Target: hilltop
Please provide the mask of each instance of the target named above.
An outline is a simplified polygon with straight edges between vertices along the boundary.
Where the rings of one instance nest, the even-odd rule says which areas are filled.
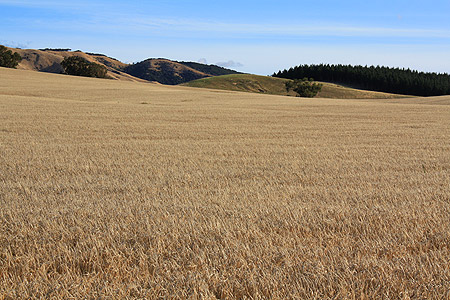
[[[291,91],[287,93],[285,86],[288,79],[278,78],[274,77],[245,74],[237,74],[233,75],[227,75],[201,79],[184,83],[185,86],[203,88],[226,90],[267,94],[291,96],[295,96],[295,93]],[[388,99],[409,97],[409,96],[355,89],[335,84],[323,82],[323,87],[321,93],[320,91],[316,98],[356,99]]]
[[[181,61],[179,63],[209,75],[216,76],[234,74],[241,74],[243,73],[239,72],[212,64],[209,65],[196,62],[187,62]]]
[[[175,85],[206,77],[228,74],[237,74],[238,72],[213,65],[208,65],[191,62],[179,62],[167,59],[160,58],[156,59],[148,59],[138,63],[126,66],[123,70],[130,75],[149,81],[156,81],[163,84]]]
[[[39,71],[59,74],[63,72],[61,64],[65,57],[77,56],[81,57],[90,62],[96,63],[106,67],[108,71],[107,75],[113,79],[131,81],[142,82],[153,81],[164,84],[174,85],[201,78],[227,74],[236,74],[236,71],[217,66],[191,62],[179,62],[161,58],[155,59],[149,59],[133,64],[127,64],[103,54],[84,52],[79,50],[75,51],[68,49],[25,49],[7,48],[22,55],[22,60],[16,69]]]

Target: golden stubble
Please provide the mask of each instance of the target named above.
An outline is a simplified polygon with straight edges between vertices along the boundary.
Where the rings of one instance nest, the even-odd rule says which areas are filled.
[[[402,299],[450,299],[450,97],[385,100],[346,100],[306,99],[81,78],[24,71],[0,69],[0,299]]]

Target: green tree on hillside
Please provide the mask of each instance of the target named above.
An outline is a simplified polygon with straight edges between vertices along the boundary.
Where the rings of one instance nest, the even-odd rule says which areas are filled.
[[[4,45],[0,45],[0,67],[2,67],[15,68],[22,59],[22,57],[16,52],[13,53],[12,51],[7,49]]]
[[[63,68],[65,73],[69,75],[102,78],[107,78],[107,68],[99,64],[92,63],[81,57],[77,56],[70,56],[72,57],[67,57],[60,63]]]
[[[318,83],[314,83],[312,78],[308,79],[309,78],[304,78],[300,80],[299,79],[287,81],[285,85],[287,92],[291,91],[292,90],[296,92],[298,97],[307,97],[312,98],[316,96],[321,90],[323,86],[323,85]]]

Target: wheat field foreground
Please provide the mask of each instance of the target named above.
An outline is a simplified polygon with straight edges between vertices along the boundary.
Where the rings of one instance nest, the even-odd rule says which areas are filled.
[[[365,299],[450,299],[450,97],[379,100],[352,100],[308,99],[197,89],[74,77],[0,68],[0,299]]]

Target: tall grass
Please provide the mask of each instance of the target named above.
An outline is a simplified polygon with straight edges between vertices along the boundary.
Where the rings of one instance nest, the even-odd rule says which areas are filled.
[[[450,299],[450,98],[379,101],[300,99],[117,82],[24,72],[0,70],[0,248],[0,299],[384,299]]]

